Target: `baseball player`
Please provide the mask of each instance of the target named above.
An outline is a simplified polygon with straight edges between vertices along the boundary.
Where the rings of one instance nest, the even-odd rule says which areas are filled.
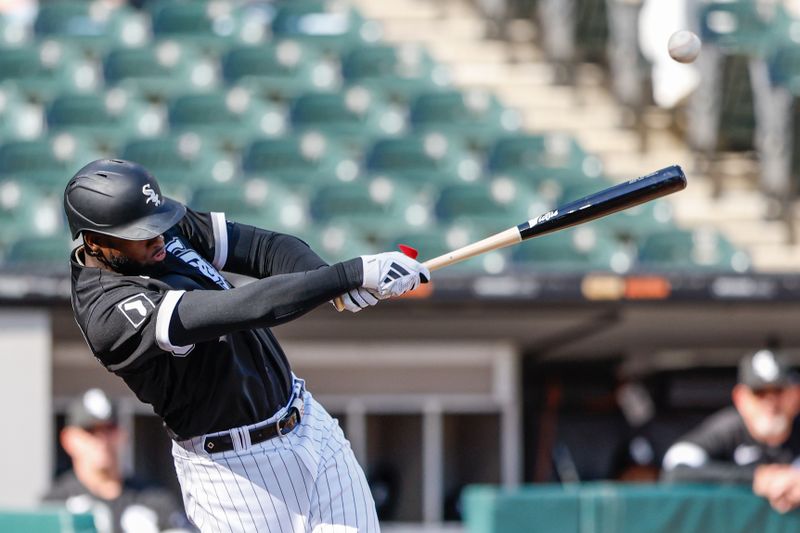
[[[718,411],[680,439],[668,449],[664,457],[662,479],[666,481],[745,484],[751,485],[755,493],[767,498],[775,509],[783,513],[800,506],[800,425],[800,388],[797,374],[780,355],[768,349],[761,349],[742,358],[739,365],[738,382],[732,392],[733,405]]]
[[[66,424],[59,434],[59,440],[71,461],[72,469],[63,473],[57,478],[44,498],[45,502],[62,504],[72,512],[90,512],[93,516],[94,524],[98,533],[134,533],[168,531],[172,533],[188,533],[195,528],[190,528],[179,502],[169,490],[152,482],[132,476],[124,475],[119,460],[121,449],[127,445],[127,436],[118,424],[116,412],[105,392],[95,388],[87,391],[70,403],[66,415]]]
[[[342,294],[346,308],[353,312],[414,289],[431,276],[424,266],[398,252],[388,252],[328,265],[298,238],[228,221],[223,213],[200,213],[162,195],[155,179],[142,165],[122,160],[95,160],[78,171],[65,186],[64,207],[73,237],[82,236],[82,244],[71,253],[72,304],[76,320],[92,352],[105,368],[122,378],[134,393],[161,417],[173,441],[173,457],[188,517],[203,531],[326,532],[379,532],[375,507],[363,473],[337,423],[294,376],[290,364],[269,328],[298,317]],[[234,289],[221,273],[222,269],[259,279]]]

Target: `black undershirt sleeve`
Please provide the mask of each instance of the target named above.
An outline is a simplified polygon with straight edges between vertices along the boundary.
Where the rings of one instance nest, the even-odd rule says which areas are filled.
[[[270,231],[243,224],[229,222],[227,225],[229,238],[229,251],[224,270],[261,279],[273,275],[315,270],[328,265],[305,242],[294,236]]]
[[[700,466],[691,466],[684,464],[679,464],[671,470],[662,472],[661,480],[668,482],[687,482],[733,484],[752,484],[756,464],[738,465],[733,458],[736,447],[746,442],[747,432],[741,417],[732,406],[715,413],[706,419],[702,423],[679,440],[699,447],[707,454],[708,460]]]
[[[359,258],[328,266],[322,266],[314,270],[273,275],[236,288],[222,291],[212,290],[200,290],[188,291],[182,295],[171,317],[169,328],[170,341],[174,344],[184,346],[215,339],[232,332],[247,329],[276,326],[301,316],[324,302],[361,285],[363,276],[361,260]]]

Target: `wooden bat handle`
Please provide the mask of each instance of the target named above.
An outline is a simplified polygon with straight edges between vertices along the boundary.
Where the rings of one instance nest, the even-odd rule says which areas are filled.
[[[521,236],[518,228],[515,226],[479,241],[470,244],[429,260],[423,263],[429,270],[433,271],[465,260],[492,250],[503,248],[521,242]],[[336,310],[340,312],[344,310],[344,304],[341,296],[334,299],[334,305]],[[412,256],[409,250],[410,247],[401,246],[401,250],[407,255]]]
[[[515,226],[479,241],[470,244],[424,262],[424,265],[431,271],[440,269],[490,251],[503,248],[521,242],[521,237],[518,228]]]

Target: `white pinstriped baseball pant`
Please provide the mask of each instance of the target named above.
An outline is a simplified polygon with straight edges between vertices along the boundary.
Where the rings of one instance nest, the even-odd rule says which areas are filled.
[[[210,455],[203,450],[203,437],[173,443],[173,456],[188,518],[203,532],[330,533],[376,533],[380,531],[374,503],[364,474],[338,424],[309,393],[304,392],[304,413],[300,423],[291,433],[256,444]],[[279,419],[285,413],[283,408],[269,422]]]

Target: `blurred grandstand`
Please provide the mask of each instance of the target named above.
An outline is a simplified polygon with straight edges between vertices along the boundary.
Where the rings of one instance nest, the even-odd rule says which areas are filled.
[[[791,349],[800,343],[792,315],[800,288],[795,212],[798,162],[794,156],[795,97],[800,93],[799,16],[782,4],[752,0],[688,1],[687,23],[705,39],[694,91],[663,108],[653,95],[656,60],[648,58],[633,30],[648,2],[616,0],[352,0],[150,0],[137,2],[53,0],[8,12],[0,21],[0,296],[14,325],[20,305],[31,310],[46,341],[37,357],[48,373],[16,381],[2,397],[5,401],[31,387],[37,391],[34,435],[52,435],[50,414],[90,383],[104,385],[127,404],[127,422],[138,443],[164,438],[152,417],[91,359],[70,317],[66,260],[71,243],[60,206],[64,183],[77,169],[96,157],[118,157],[142,163],[157,176],[165,193],[201,210],[224,211],[230,219],[299,235],[330,262],[410,243],[425,260],[608,186],[675,163],[684,165],[690,187],[680,195],[472,260],[442,272],[418,301],[396,302],[358,316],[359,327],[326,309],[278,330],[299,370],[340,417],[371,480],[382,519],[433,530],[461,517],[458,497],[465,484],[563,480],[565,461],[584,479],[618,478],[632,465],[644,466],[649,480],[670,440],[725,401],[738,355],[769,340]],[[654,398],[657,413],[645,424],[631,424],[613,400],[621,385],[641,378]],[[0,494],[0,506],[26,503],[60,464],[38,458],[44,473],[15,494]],[[167,444],[164,461],[137,447],[125,464],[169,478]],[[636,437],[647,440],[650,456],[630,456]],[[26,340],[10,338],[8,350],[27,353]],[[14,359],[21,371],[40,372],[42,367]],[[363,330],[375,337],[365,347]]]
[[[519,81],[528,64],[474,64],[492,56],[470,60],[466,46],[446,63],[433,60],[424,43],[384,41],[383,26],[345,3],[316,0],[277,2],[147,1],[142,9],[111,2],[44,2],[30,24],[3,23],[1,56],[3,133],[0,160],[3,217],[15,221],[2,229],[3,259],[9,268],[45,264],[64,270],[65,230],[57,201],[65,178],[90,159],[101,156],[134,159],[151,169],[162,182],[166,193],[204,210],[218,201],[231,219],[291,232],[321,244],[331,262],[391,246],[400,239],[419,244],[423,257],[431,257],[476,235],[485,235],[599,189],[610,182],[642,173],[643,165],[612,174],[603,170],[603,147],[588,151],[576,137],[606,136],[605,142],[620,151],[630,139],[630,132],[614,131],[614,119],[599,131],[563,116],[549,122],[571,96],[569,88],[549,89],[548,80],[535,71]],[[623,273],[633,270],[670,268],[675,261],[687,261],[700,269],[743,272],[751,267],[748,258],[711,227],[678,226],[669,203],[664,202],[620,215],[581,230],[556,234],[520,251],[470,261],[463,269],[494,274],[513,269],[591,269]],[[438,9],[434,4],[409,7],[418,14]],[[496,95],[506,96],[518,109],[503,105]],[[482,47],[478,34],[471,46]]]

